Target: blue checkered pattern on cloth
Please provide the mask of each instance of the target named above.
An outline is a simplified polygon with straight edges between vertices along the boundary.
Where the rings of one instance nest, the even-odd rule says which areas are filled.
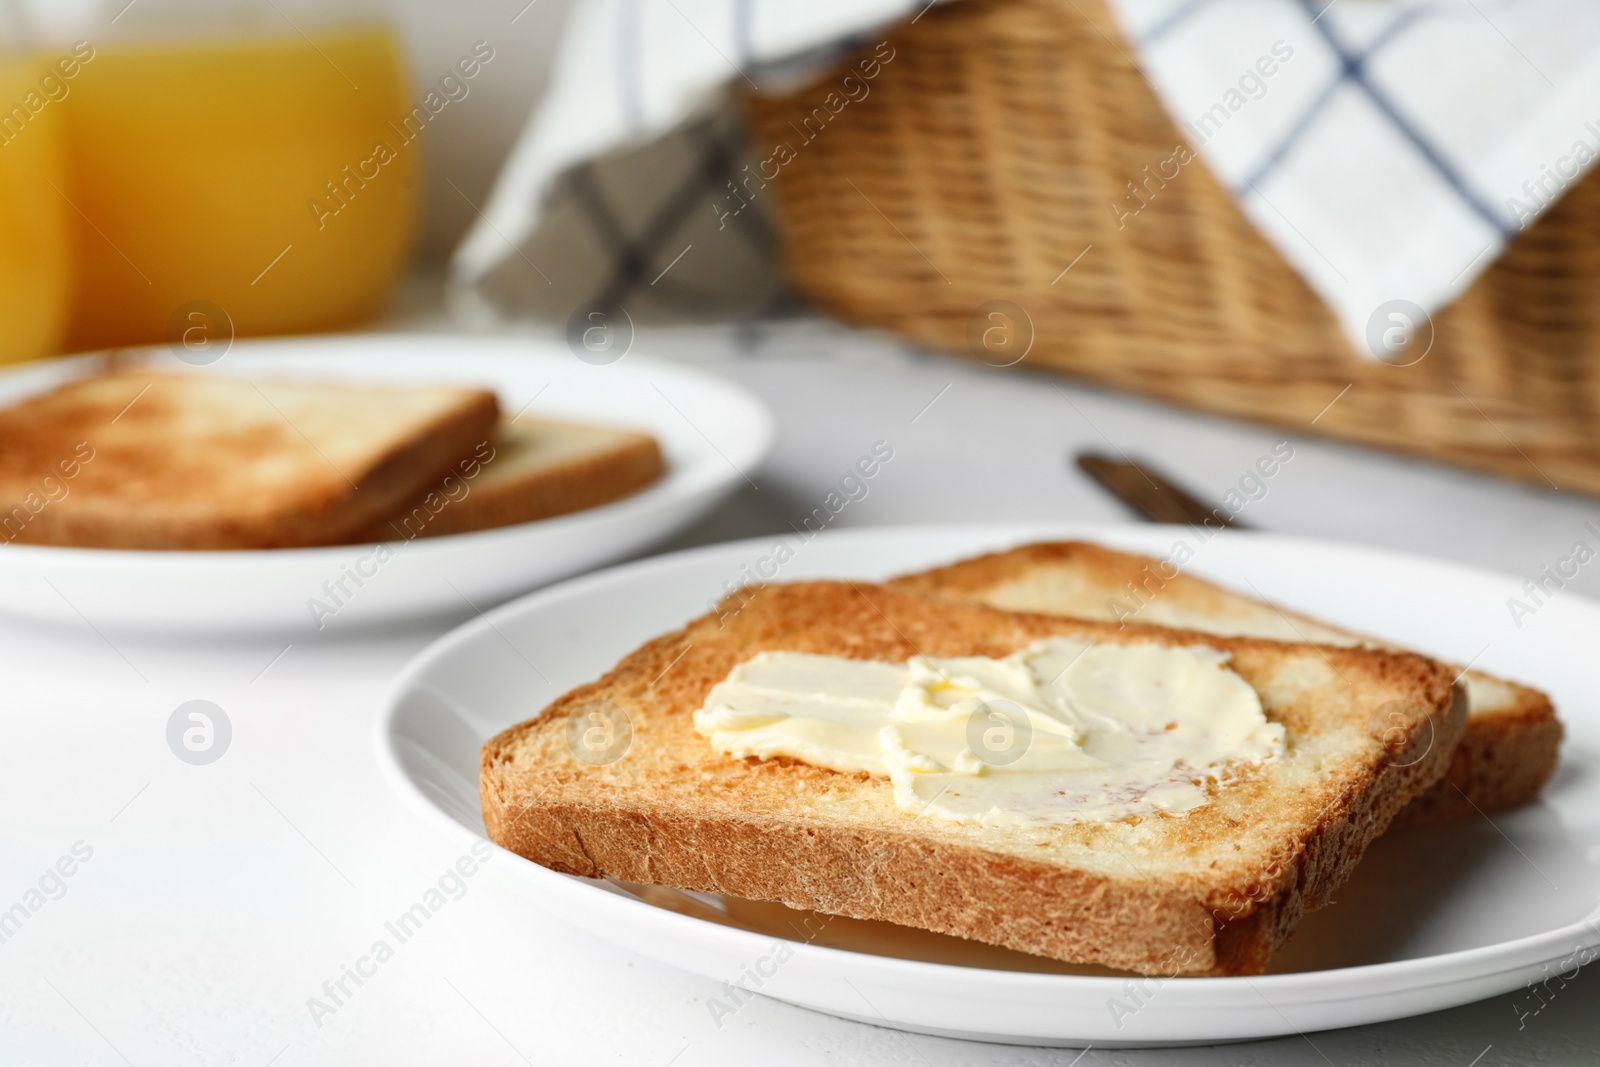
[[[1234,194],[1253,223],[1328,303],[1363,353],[1375,311],[1398,299],[1432,312],[1462,293],[1517,233],[1541,214],[1600,154],[1600,4],[1579,0],[1117,0],[1113,4],[1148,79],[1201,158]]]
[[[1600,1],[1581,0],[1111,0],[1111,5],[1157,94],[1201,160],[1231,189],[1249,218],[1335,312],[1359,352],[1371,354],[1370,329],[1396,300],[1437,311],[1463,290],[1600,155]],[[705,132],[727,87],[793,85],[895,22],[922,16],[927,0],[578,0],[547,93],[453,265],[456,290],[471,294],[518,257],[554,284],[527,252],[558,199],[568,227],[583,230],[603,253],[559,269],[588,273],[568,290],[587,298],[622,302],[685,259],[678,281],[685,285],[717,257],[713,243],[703,239],[697,265],[686,258],[697,240],[679,225],[620,201],[639,194],[637,182],[580,180],[581,197],[556,198],[562,182],[622,148],[687,136],[683,151],[649,154],[649,187],[664,190],[662,208],[726,230],[726,182],[736,169],[737,147]],[[1182,174],[1130,187],[1127,203],[1110,205],[1127,225],[1138,225],[1137,209]]]

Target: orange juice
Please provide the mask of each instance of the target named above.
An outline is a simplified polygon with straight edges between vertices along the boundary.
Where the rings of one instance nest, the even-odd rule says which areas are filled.
[[[402,122],[409,111],[403,66],[393,37],[380,28],[312,36],[92,47],[60,110],[75,262],[66,345],[75,350],[174,340],[187,327],[183,309],[204,301],[220,308],[238,334],[315,331],[352,325],[379,312],[410,248],[419,193],[421,143]]]
[[[0,363],[43,357],[58,351],[66,321],[70,281],[70,208],[59,190],[65,185],[60,156],[59,96],[64,82],[46,60],[0,58]]]

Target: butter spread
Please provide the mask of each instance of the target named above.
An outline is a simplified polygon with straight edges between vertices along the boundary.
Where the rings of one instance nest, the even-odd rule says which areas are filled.
[[[740,664],[709,693],[693,722],[714,750],[739,758],[785,757],[840,772],[889,778],[897,806],[908,812],[985,825],[1049,825],[1183,814],[1204,804],[1236,769],[1276,757],[1284,751],[1284,727],[1266,720],[1256,691],[1228,666],[1228,655],[1210,647],[1096,644],[1051,637],[1004,658],[918,656],[900,664],[789,652],[763,652]]]

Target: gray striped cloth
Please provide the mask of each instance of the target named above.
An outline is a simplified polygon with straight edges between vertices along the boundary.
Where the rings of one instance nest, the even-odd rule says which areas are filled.
[[[1184,139],[1127,179],[1126,195],[1107,207],[1122,228],[1139,226],[1141,211],[1195,164],[1207,166],[1231,190],[1252,222],[1332,308],[1359,353],[1387,359],[1431,313],[1452,301],[1600,155],[1600,2],[1570,0],[1111,0],[1136,57]],[[781,168],[761,146],[746,146],[729,90],[780,91],[800,86],[848,52],[870,59],[848,84],[808,88],[834,92],[840,117],[894,61],[885,30],[926,13],[928,0],[578,0],[548,89],[452,265],[452,294],[465,314],[532,314],[560,319],[589,304],[625,306],[635,315],[746,316],[784,305],[767,205],[749,167]]]

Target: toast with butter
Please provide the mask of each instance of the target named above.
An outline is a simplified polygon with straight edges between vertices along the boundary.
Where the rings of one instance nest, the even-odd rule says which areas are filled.
[[[632,494],[659,479],[665,467],[657,440],[644,433],[598,425],[524,416],[500,421],[486,447],[458,462],[457,467],[403,510],[366,531],[359,539],[377,541],[469,532],[527,522],[596,507]]]
[[[1293,644],[1017,613],[871,585],[807,581],[746,591],[680,630],[644,644],[599,680],[566,693],[534,718],[489,739],[482,751],[480,794],[488,834],[503,847],[560,872],[719,893],[858,918],[896,922],[1067,961],[1162,975],[1259,974],[1305,912],[1323,905],[1394,815],[1442,774],[1464,725],[1465,699],[1446,667],[1411,653]],[[1174,751],[1166,733],[1187,737],[1195,763],[1145,758]],[[1026,721],[1032,741],[971,763],[978,749],[1013,744]],[[1175,693],[1149,682],[1152,663],[1177,684]],[[956,699],[990,684],[1008,698]],[[998,708],[1031,709],[1008,730]],[[1201,752],[1229,757],[1203,774]],[[1018,686],[1020,663],[1033,689]]]
[[[1390,649],[1395,645],[1337,628],[1181,572],[1159,560],[1083,542],[1036,543],[892,580],[889,585],[909,591],[978,602],[1005,609],[1113,621],[1129,617],[1137,622],[1223,635]],[[1520,805],[1536,798],[1555,770],[1563,730],[1549,697],[1541,691],[1473,669],[1461,675],[1469,694],[1469,724],[1446,775],[1397,818],[1397,825],[1437,823]]]
[[[398,387],[307,381],[254,381],[211,374],[162,374],[126,372],[78,380],[0,411],[0,541],[127,549],[250,549],[339,543],[396,511],[489,437],[498,415],[496,397],[486,390],[434,385]]]

